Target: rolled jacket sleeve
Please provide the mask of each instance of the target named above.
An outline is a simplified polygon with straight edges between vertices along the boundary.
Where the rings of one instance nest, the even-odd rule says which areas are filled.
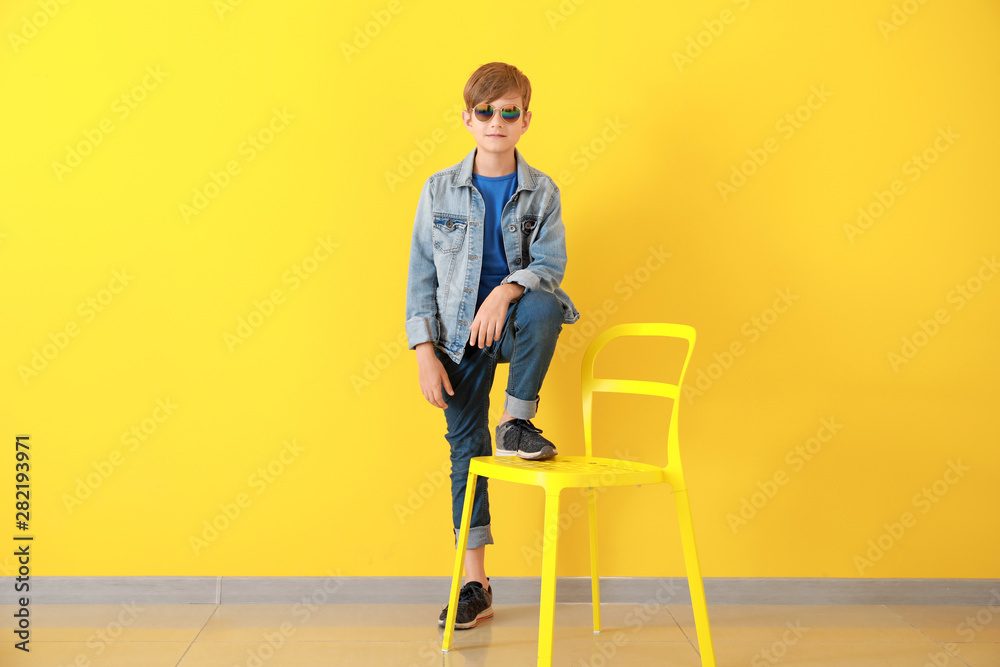
[[[525,268],[514,271],[503,282],[520,284],[525,287],[525,291],[538,290],[553,292],[558,288],[564,276],[567,263],[567,254],[565,240],[565,230],[561,215],[561,202],[559,189],[555,188],[546,207],[535,238],[529,247],[531,262]]]
[[[437,343],[439,335],[438,309],[436,299],[437,283],[437,274],[433,256],[432,234],[433,206],[429,179],[424,185],[418,201],[411,241],[406,298],[405,329],[410,349],[423,342]]]

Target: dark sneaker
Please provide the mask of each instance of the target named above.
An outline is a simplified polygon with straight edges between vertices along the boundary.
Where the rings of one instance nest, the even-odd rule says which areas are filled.
[[[527,419],[515,418],[497,426],[496,435],[496,456],[509,456],[516,455],[522,459],[535,460],[542,460],[551,458],[557,455],[557,451],[553,443],[541,436],[542,430],[536,427]]]
[[[463,586],[460,592],[457,609],[455,625],[455,629],[470,629],[476,626],[480,621],[492,618],[493,614],[492,605],[492,588],[484,589],[479,581],[471,581]],[[444,627],[447,619],[448,609],[446,604],[439,617],[439,626]]]
[[[495,439],[496,447],[495,456],[517,456],[518,431],[511,431],[505,427],[512,422],[510,421],[500,424],[496,428],[496,434]]]

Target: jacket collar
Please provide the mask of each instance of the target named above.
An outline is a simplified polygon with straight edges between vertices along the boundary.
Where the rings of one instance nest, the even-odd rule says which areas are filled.
[[[535,190],[538,184],[532,175],[527,163],[515,146],[515,156],[518,186],[517,184],[517,191],[524,190]],[[463,160],[457,175],[451,184],[454,187],[472,186],[472,180],[474,161],[478,147],[475,147]]]

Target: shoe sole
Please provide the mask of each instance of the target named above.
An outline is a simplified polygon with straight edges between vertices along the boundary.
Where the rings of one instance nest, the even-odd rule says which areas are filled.
[[[494,614],[491,606],[478,615],[477,618],[472,621],[464,623],[460,623],[456,622],[455,628],[460,630],[471,629],[477,626],[480,621],[486,620],[492,618]],[[439,619],[439,627],[444,627],[447,619]]]
[[[520,451],[517,452],[517,456],[526,460],[542,460],[552,458],[557,455],[557,450],[550,446],[544,446],[541,451],[533,453],[524,453]]]
[[[559,453],[553,448],[547,447],[538,453],[526,454],[519,451],[516,452],[507,450],[497,449],[495,455],[499,457],[509,457],[516,456],[525,460],[542,460],[555,457]]]

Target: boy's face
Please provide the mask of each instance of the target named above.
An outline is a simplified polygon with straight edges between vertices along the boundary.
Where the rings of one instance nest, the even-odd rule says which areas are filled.
[[[485,122],[481,121],[475,117],[471,110],[463,110],[463,120],[467,128],[473,135],[480,151],[488,153],[505,154],[512,151],[520,138],[527,130],[530,123],[531,113],[524,113],[521,94],[508,95],[489,102],[495,109],[493,118]],[[519,119],[513,123],[508,123],[502,119],[498,109],[507,105],[514,105],[522,109],[522,113]]]

